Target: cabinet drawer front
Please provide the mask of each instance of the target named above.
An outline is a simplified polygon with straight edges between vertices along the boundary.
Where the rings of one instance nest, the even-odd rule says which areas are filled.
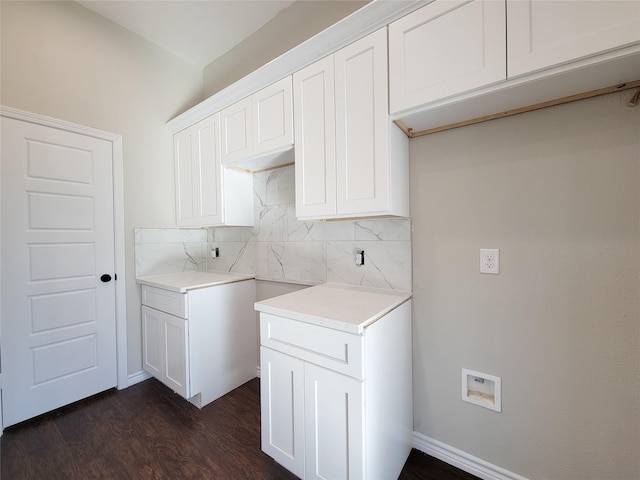
[[[273,349],[350,376],[362,380],[364,376],[363,361],[363,337],[342,332],[294,320],[265,313],[261,313],[260,328],[261,344]]]
[[[188,318],[188,308],[187,295],[158,288],[142,285],[142,304],[173,315],[183,318]]]

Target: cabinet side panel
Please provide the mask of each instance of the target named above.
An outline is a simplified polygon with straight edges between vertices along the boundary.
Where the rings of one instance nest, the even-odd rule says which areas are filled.
[[[365,334],[366,351],[365,355],[366,369],[365,385],[366,393],[366,472],[368,478],[397,478],[400,473],[412,447],[413,437],[412,363],[411,301],[408,301],[366,329]]]
[[[404,217],[411,217],[409,185],[410,183],[409,172],[409,139],[399,127],[394,123],[390,123],[389,128],[390,152],[389,156],[390,186],[390,209],[393,214]]]
[[[254,226],[253,185],[253,176],[252,174],[228,168],[223,168],[222,174],[224,179],[222,187],[224,199],[223,224],[230,226]]]
[[[201,407],[205,405],[252,379],[256,377],[258,361],[257,340],[257,322],[253,305],[255,301],[255,280],[247,280],[213,287],[189,291],[189,333],[191,385],[191,395],[201,394]]]

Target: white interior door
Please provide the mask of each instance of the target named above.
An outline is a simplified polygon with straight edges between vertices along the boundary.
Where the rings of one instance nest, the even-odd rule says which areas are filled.
[[[2,299],[1,350],[3,379],[2,406],[4,426],[8,426],[115,386],[116,382],[116,355],[115,282],[100,280],[104,274],[115,276],[113,180],[113,147],[111,142],[86,135],[2,117],[1,212],[2,224],[1,287]]]

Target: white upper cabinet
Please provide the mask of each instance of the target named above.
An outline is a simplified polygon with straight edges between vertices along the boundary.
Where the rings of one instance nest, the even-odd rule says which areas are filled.
[[[614,1],[572,1],[507,0],[508,14],[507,32],[508,54],[508,77],[514,77],[632,45],[640,42],[640,1],[630,0]]]
[[[294,74],[294,120],[296,136],[295,149],[296,166],[295,164],[296,212],[298,217],[320,217],[336,215],[336,180],[335,121],[334,56],[329,56]]]
[[[390,111],[394,113],[477,88],[503,81],[506,77],[506,39],[505,34],[506,10],[504,1],[490,0],[437,0],[389,25]]]
[[[254,218],[253,211],[253,187],[252,176],[246,173],[224,169],[220,162],[219,114],[215,114],[174,135],[174,148],[177,227],[200,227],[222,225],[252,226]]]
[[[251,97],[253,120],[253,155],[263,155],[275,151],[292,148],[294,140],[293,135],[292,79],[289,75],[280,81],[259,91]]]
[[[436,0],[389,24],[390,108],[394,120],[400,120],[412,135],[481,120],[537,105],[638,80],[640,76],[640,0]]]
[[[177,223],[179,227],[188,226],[199,226],[207,224],[218,224],[222,222],[221,197],[222,193],[218,127],[219,123],[219,115],[215,114],[201,121],[189,128],[178,133],[174,137],[175,158]]]
[[[293,149],[293,124],[291,75],[222,110],[221,115],[222,145],[222,164],[255,171],[293,161],[291,157],[282,154]]]
[[[221,112],[222,132],[222,151],[221,160],[223,165],[228,165],[251,156],[253,152],[253,120],[251,112],[251,97],[248,97],[226,108]]]
[[[387,31],[383,28],[294,74],[294,99],[296,171],[296,215],[302,219],[323,219],[380,216],[409,216],[408,181],[408,139],[390,120],[388,113],[387,48]]]

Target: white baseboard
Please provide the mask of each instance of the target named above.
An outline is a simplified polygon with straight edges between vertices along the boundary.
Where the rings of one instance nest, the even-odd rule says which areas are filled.
[[[413,435],[414,439],[414,448],[485,480],[528,480],[524,477],[500,467],[492,464],[472,455],[436,440],[414,431]]]
[[[129,387],[143,381],[148,379],[152,377],[151,376],[148,372],[144,371],[139,371],[139,372],[132,374],[128,376],[128,384],[127,386]]]

